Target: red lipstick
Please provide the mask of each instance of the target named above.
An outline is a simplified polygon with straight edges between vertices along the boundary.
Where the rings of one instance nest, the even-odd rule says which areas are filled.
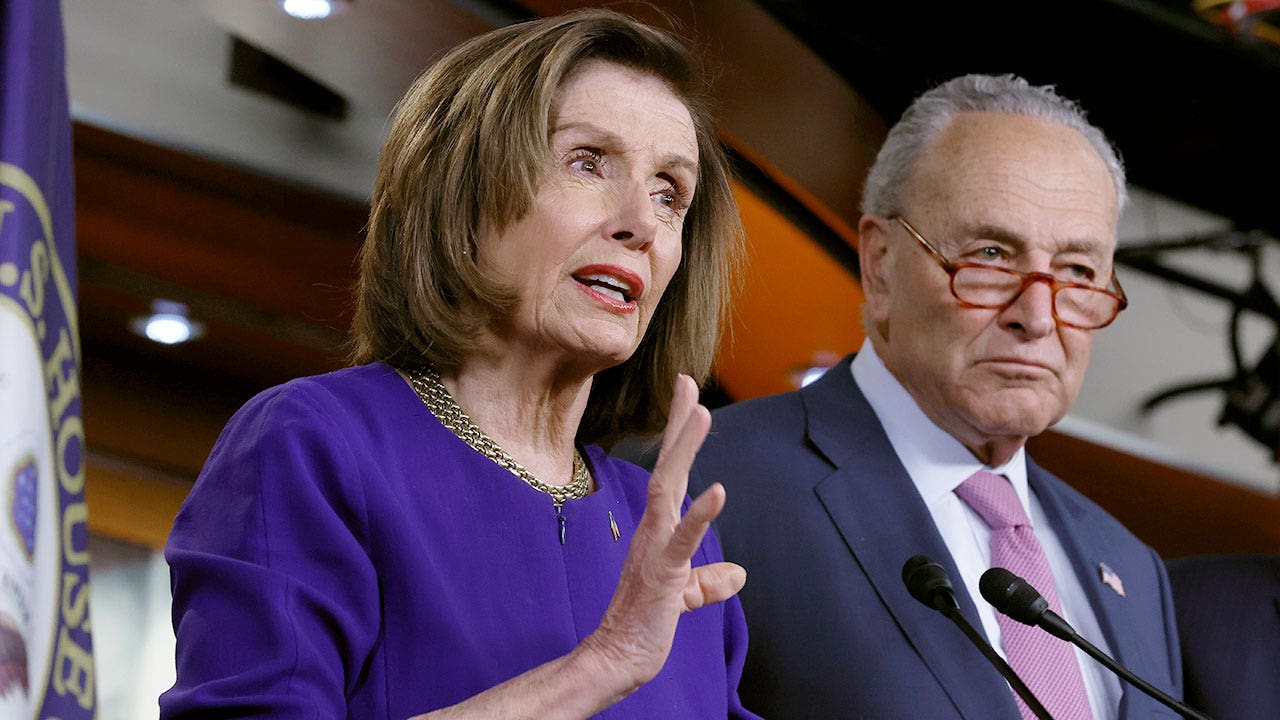
[[[638,299],[643,295],[644,283],[635,273],[619,266],[607,264],[592,264],[578,269],[571,274],[573,278],[584,292],[597,301],[617,312],[629,313],[636,311]]]

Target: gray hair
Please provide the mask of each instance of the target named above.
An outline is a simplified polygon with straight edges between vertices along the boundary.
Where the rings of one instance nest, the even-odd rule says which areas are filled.
[[[966,112],[989,112],[1032,117],[1059,124],[1078,131],[1095,149],[1106,165],[1116,188],[1117,209],[1122,211],[1128,201],[1124,166],[1117,152],[1100,129],[1088,122],[1084,111],[1077,103],[1058,94],[1052,86],[1032,86],[1023,78],[1013,75],[996,76],[972,74],[955,78],[933,88],[916,98],[890,131],[866,179],[862,199],[862,212],[891,217],[904,211],[902,194],[920,156],[949,124],[956,114]]]

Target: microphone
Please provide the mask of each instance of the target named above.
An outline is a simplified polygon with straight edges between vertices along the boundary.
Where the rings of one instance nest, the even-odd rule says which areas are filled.
[[[1033,586],[1007,569],[995,567],[984,572],[979,581],[980,592],[984,599],[998,611],[1025,625],[1041,627],[1056,637],[1071,642],[1079,636],[1063,618],[1050,609],[1047,601]]]
[[[1072,643],[1132,685],[1181,715],[1196,720],[1211,720],[1207,716],[1173,698],[1128,670],[1077,633],[1067,621],[1050,609],[1042,594],[1023,579],[1007,569],[996,567],[985,571],[980,579],[979,588],[983,598],[999,612],[1023,624],[1040,627],[1056,637]]]
[[[1000,673],[1032,712],[1040,720],[1054,720],[1031,691],[1008,664],[974,628],[960,612],[953,588],[946,571],[939,563],[924,555],[916,555],[907,560],[902,570],[903,581],[912,597],[926,606],[939,611],[954,622]]]
[[[941,565],[924,555],[917,555],[908,559],[902,570],[903,580],[912,596],[920,602],[945,614],[952,608],[958,608],[953,589],[945,570]]]

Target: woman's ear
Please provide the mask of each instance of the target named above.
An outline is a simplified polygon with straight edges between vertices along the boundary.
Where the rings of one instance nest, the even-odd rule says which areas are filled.
[[[877,215],[865,214],[859,219],[858,230],[858,252],[862,286],[868,319],[878,324],[886,321],[889,308],[889,281],[892,269],[889,234],[892,227],[891,222]]]

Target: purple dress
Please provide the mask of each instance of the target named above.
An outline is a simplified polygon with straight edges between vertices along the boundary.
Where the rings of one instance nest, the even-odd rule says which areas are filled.
[[[612,595],[635,526],[644,509],[648,473],[590,446],[585,453],[598,488],[591,496],[565,503],[566,544],[560,545],[552,501],[473,449],[442,426],[392,368],[380,363],[290,382],[256,396],[228,423],[176,521],[165,553],[171,568],[178,682],[160,698],[161,717],[382,718],[398,720],[454,704],[569,651],[596,628]],[[746,650],[746,629],[737,598],[681,616],[670,657],[656,678],[596,717],[612,719],[751,718],[738,702],[737,687]],[[695,566],[721,560],[720,548],[710,533],[694,557]],[[622,535],[615,542],[609,513]]]

